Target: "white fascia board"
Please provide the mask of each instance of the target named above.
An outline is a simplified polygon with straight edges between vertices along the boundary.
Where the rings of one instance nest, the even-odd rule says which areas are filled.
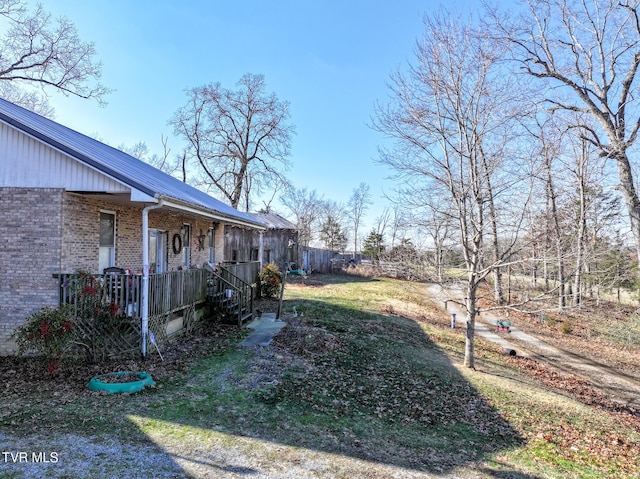
[[[158,203],[158,200],[153,196],[151,196],[135,188],[131,188],[131,193],[130,198],[132,202]]]
[[[218,221],[259,230],[267,230],[266,226],[248,222],[242,220],[234,217],[215,213],[210,210],[198,208],[197,206],[192,206],[163,197],[165,207],[171,207],[183,211],[207,217],[214,221]],[[157,199],[153,200],[157,202]]]

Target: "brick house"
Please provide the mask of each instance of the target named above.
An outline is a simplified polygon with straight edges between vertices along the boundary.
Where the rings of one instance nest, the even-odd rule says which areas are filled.
[[[60,301],[60,283],[56,275],[82,270],[101,274],[105,268],[116,266],[140,274],[144,284],[148,285],[148,276],[218,263],[225,258],[223,231],[227,224],[258,232],[266,229],[263,224],[250,215],[243,213],[125,153],[0,98],[0,274],[0,354],[11,354],[15,349],[9,338],[12,332],[29,315],[44,306],[57,306]]]

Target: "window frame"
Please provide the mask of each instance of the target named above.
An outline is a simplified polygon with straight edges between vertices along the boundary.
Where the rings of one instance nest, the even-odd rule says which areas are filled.
[[[111,267],[116,265],[117,230],[117,215],[116,211],[101,209],[99,211],[99,218],[98,227],[99,231],[98,238],[98,263],[99,273],[102,273],[105,268]],[[109,215],[113,218],[112,239],[112,244],[109,246],[102,246],[102,219],[103,215]],[[108,249],[108,260],[106,266],[103,260],[103,252],[105,248]]]

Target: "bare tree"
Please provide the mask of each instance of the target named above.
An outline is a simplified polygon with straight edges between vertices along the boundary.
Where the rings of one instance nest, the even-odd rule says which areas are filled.
[[[314,232],[316,224],[320,218],[323,207],[324,200],[318,196],[316,190],[309,191],[305,188],[297,189],[291,186],[280,198],[280,202],[285,206],[294,217],[298,231],[298,243],[307,247],[314,238]]]
[[[171,175],[180,175],[183,182],[186,182],[186,172],[183,166],[183,156],[182,154],[171,157],[171,149],[168,144],[168,138],[161,134],[161,141],[163,149],[162,154],[152,153],[145,141],[136,142],[133,146],[129,146],[122,144],[116,148],[140,160],[145,162],[162,171]]]
[[[558,308],[562,311],[566,306],[566,294],[565,289],[567,284],[566,263],[568,254],[567,247],[567,241],[568,233],[563,216],[565,212],[561,205],[561,189],[558,184],[563,179],[563,175],[558,174],[560,170],[558,166],[564,152],[563,147],[562,129],[566,128],[566,124],[561,123],[550,117],[545,117],[543,121],[537,119],[537,124],[528,131],[537,148],[533,156],[534,165],[533,170],[537,172],[536,178],[543,186],[544,193],[540,196],[544,199],[543,229],[545,233],[542,238],[544,245],[544,275],[546,288],[550,290],[549,273],[549,256],[555,259],[555,278],[557,286],[550,288],[558,291]]]
[[[51,89],[82,98],[93,98],[102,104],[109,90],[100,83],[101,71],[101,64],[95,60],[96,52],[94,44],[80,39],[74,25],[64,17],[55,19],[39,5],[31,12],[22,0],[0,0],[0,16],[4,21],[4,34],[0,39],[0,92],[3,97],[46,115],[51,115],[52,111],[46,100],[46,90]]]
[[[640,116],[637,109],[640,96],[637,78],[640,64],[640,26],[638,0],[527,0],[523,13],[513,21],[506,21],[494,10],[493,18],[502,36],[513,46],[513,58],[527,74],[536,79],[546,82],[550,88],[543,89],[552,111],[562,110],[582,113],[590,116],[598,128],[584,127],[583,137],[595,146],[604,157],[613,159],[617,165],[621,193],[627,208],[636,248],[636,256],[640,261],[640,203],[628,154],[629,149],[635,144],[640,126]]]
[[[258,188],[269,183],[268,179],[282,180],[283,175],[281,169],[287,169],[291,138],[295,128],[289,124],[289,103],[278,99],[274,93],[267,93],[264,77],[247,73],[238,81],[238,90],[229,90],[216,83],[194,88],[187,92],[189,99],[186,105],[178,110],[171,121],[175,133],[187,141],[187,159],[195,162],[201,173],[201,185],[218,192],[236,209],[242,199],[248,205],[247,197]]]
[[[414,213],[414,223],[422,227],[425,232],[425,236],[429,237],[433,254],[431,258],[427,257],[435,270],[435,274],[437,281],[442,282],[444,279],[444,273],[445,259],[447,251],[447,245],[452,241],[452,237],[455,230],[452,216],[447,202],[429,201],[425,203],[424,207]]]
[[[406,206],[401,204],[396,204],[393,208],[393,216],[391,222],[391,245],[392,249],[396,244],[396,240],[400,239],[401,240],[405,237],[406,231],[410,222],[408,218],[408,213],[406,210]]]
[[[577,308],[581,305],[583,293],[583,280],[586,268],[589,261],[589,254],[596,251],[588,251],[588,235],[590,226],[589,222],[596,204],[604,205],[607,203],[602,195],[603,183],[603,159],[597,156],[593,145],[582,137],[571,136],[569,140],[570,154],[565,163],[565,171],[569,172],[573,189],[571,196],[571,202],[574,211],[571,216],[573,221],[572,228],[574,264],[572,300],[572,305]]]
[[[455,218],[467,273],[464,285],[467,330],[464,362],[467,367],[474,368],[474,335],[479,283],[498,266],[502,257],[487,263],[491,250],[486,247],[486,238],[499,230],[499,224],[494,230],[492,222],[509,221],[510,228],[503,232],[504,255],[508,253],[515,240],[506,238],[509,234],[516,235],[519,228],[517,218],[499,217],[496,210],[498,203],[508,204],[509,191],[517,182],[517,177],[510,178],[508,182],[500,182],[500,170],[503,166],[505,132],[513,128],[518,113],[513,107],[518,89],[508,82],[512,79],[498,68],[500,47],[480,32],[474,30],[463,20],[441,13],[425,19],[426,32],[416,51],[417,60],[408,74],[397,73],[392,78],[392,96],[396,101],[387,107],[378,107],[374,128],[397,140],[394,150],[381,150],[381,162],[391,166],[408,186],[419,194],[434,188],[446,195],[441,201],[451,205],[451,213]],[[496,208],[489,208],[490,201]]]
[[[384,238],[386,231],[390,224],[392,220],[392,216],[391,211],[387,206],[375,220],[375,226],[373,230],[384,244]]]
[[[347,206],[347,214],[353,227],[353,236],[354,246],[353,257],[356,258],[358,247],[358,233],[361,222],[369,206],[372,202],[371,198],[370,187],[366,183],[361,182],[358,187],[354,189],[352,195],[349,200]]]
[[[261,209],[264,213],[272,210],[272,204],[278,195],[281,195],[283,191],[287,191],[291,186],[285,175],[275,169],[265,170],[258,165],[255,161],[245,178],[245,187],[243,191],[242,205],[245,211],[251,211],[253,208],[253,198],[260,195],[262,204]]]

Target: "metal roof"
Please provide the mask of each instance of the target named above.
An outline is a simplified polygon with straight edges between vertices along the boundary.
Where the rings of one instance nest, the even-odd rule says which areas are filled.
[[[279,215],[274,213],[247,213],[251,216],[257,221],[264,224],[268,229],[284,229],[295,230],[297,229],[296,225]]]
[[[0,120],[39,140],[81,162],[119,181],[133,189],[157,199],[175,200],[179,204],[185,204],[205,213],[221,215],[230,219],[234,219],[264,228],[264,224],[253,216],[239,211],[202,191],[197,189],[150,165],[119,150],[5,100],[0,97]]]

